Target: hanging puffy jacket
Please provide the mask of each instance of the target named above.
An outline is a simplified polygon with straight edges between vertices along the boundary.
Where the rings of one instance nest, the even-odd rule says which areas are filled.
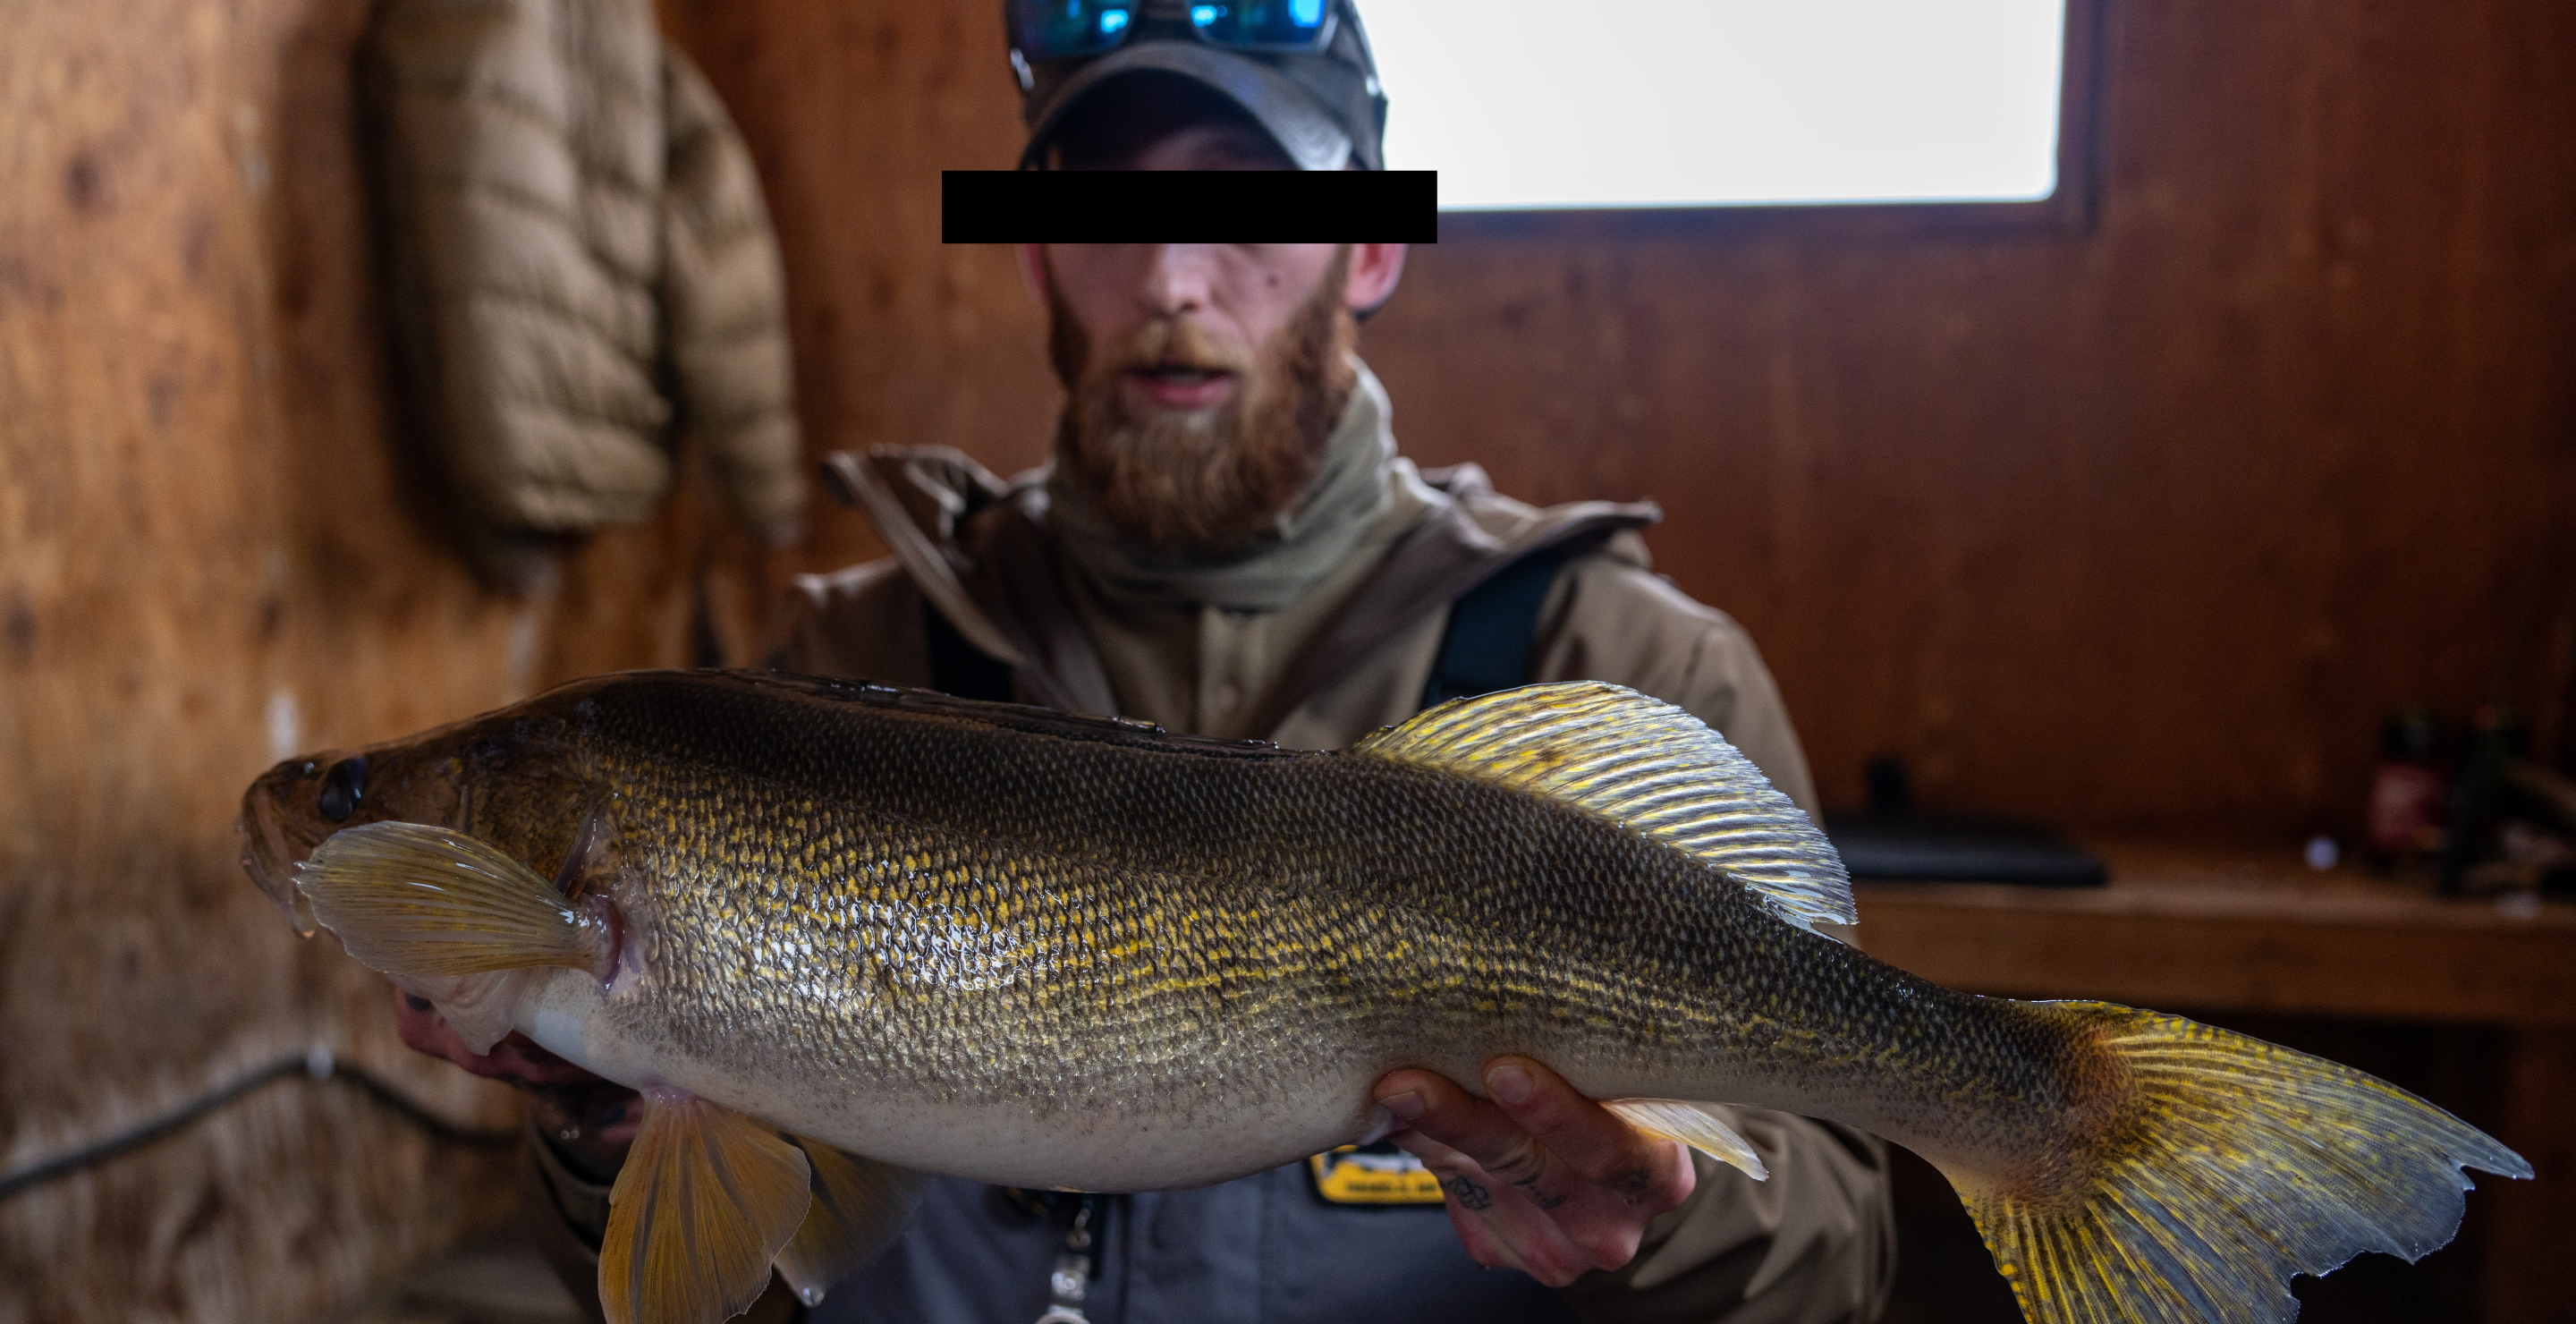
[[[672,482],[682,435],[698,444],[740,518],[766,542],[799,536],[806,500],[778,251],[750,158],[710,85],[659,33],[651,0],[384,0],[360,54],[370,165],[391,285],[390,306],[419,440],[433,447],[472,533],[567,534],[648,517]]]

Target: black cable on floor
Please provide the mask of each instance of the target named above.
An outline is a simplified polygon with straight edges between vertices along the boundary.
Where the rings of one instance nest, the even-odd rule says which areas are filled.
[[[336,1080],[352,1085],[438,1139],[466,1145],[502,1147],[518,1143],[519,1132],[463,1126],[447,1120],[362,1068],[339,1062],[326,1047],[317,1046],[306,1054],[286,1057],[150,1121],[0,1177],[0,1201],[141,1148],[173,1134],[267,1084],[299,1074],[313,1081]]]

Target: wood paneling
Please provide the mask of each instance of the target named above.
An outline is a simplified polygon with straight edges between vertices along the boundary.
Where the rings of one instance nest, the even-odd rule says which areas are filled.
[[[1004,54],[998,4],[803,3],[790,0],[662,0],[666,30],[697,59],[724,98],[757,159],[785,260],[801,402],[809,446],[821,450],[891,443],[954,445],[1004,473],[1036,463],[1047,453],[1057,392],[1044,355],[1043,313],[1029,298],[1007,247],[939,243],[939,171],[944,168],[1009,168],[1019,149],[1018,101]],[[859,516],[834,509],[822,511],[805,566],[827,569],[883,551]]]
[[[367,8],[360,0],[0,0],[0,394],[0,1167],[13,1167],[135,1122],[319,1039],[456,1117],[508,1122],[509,1093],[407,1053],[392,1035],[389,988],[323,942],[301,943],[242,875],[230,822],[248,779],[285,753],[378,740],[508,702],[555,678],[688,659],[693,580],[718,556],[688,501],[655,525],[602,537],[571,559],[553,595],[513,602],[472,584],[396,453],[352,119],[350,54]],[[502,1158],[443,1146],[350,1089],[291,1080],[152,1148],[0,1205],[0,1319],[297,1319],[316,1317],[507,1204]]]
[[[1551,500],[1600,490],[1660,497],[1672,518],[1653,540],[1666,572],[1750,625],[1778,672],[1831,804],[1857,801],[1859,764],[1882,749],[1906,755],[1932,803],[2036,813],[2078,823],[2296,830],[2354,825],[2378,715],[2415,696],[2462,714],[2492,683],[2550,511],[2568,502],[2567,449],[2576,427],[2576,137],[2576,13],[2550,4],[2379,3],[2111,5],[2098,228],[2092,233],[1862,245],[1763,237],[1742,242],[1445,246],[1425,258],[1368,348],[1398,402],[1406,444],[1429,461],[1483,454],[1509,486]]]
[[[1830,803],[1855,803],[1866,758],[1902,753],[1931,804],[2027,812],[2088,826],[2223,826],[2275,834],[2356,828],[2378,716],[2410,698],[2463,714],[2508,670],[2521,701],[2548,708],[2532,654],[2567,606],[2538,583],[2550,510],[2567,506],[2576,406],[2576,93],[2576,10],[2547,0],[2123,4],[2105,9],[2098,221],[2091,233],[1832,240],[1771,224],[1634,240],[1482,239],[1417,249],[1406,285],[1363,345],[1392,390],[1403,444],[1426,464],[1479,459],[1507,490],[1536,500],[1654,496],[1669,513],[1653,540],[1663,571],[1748,623],[1779,675]],[[815,5],[792,0],[667,0],[668,21],[727,95],[760,157],[786,246],[812,435],[825,444],[943,441],[1004,469],[1041,456],[1054,400],[1037,317],[1002,250],[936,246],[936,170],[1005,163],[1018,138],[994,6]],[[873,550],[852,517],[827,517],[817,565]]]
[[[1853,801],[1864,757],[1903,752],[1933,804],[2026,810],[2084,825],[2227,825],[2271,834],[2354,823],[2376,715],[2407,697],[2463,710],[2504,673],[2532,698],[2535,641],[2568,638],[2539,576],[2576,426],[2576,10],[2545,0],[2112,4],[2106,14],[2099,224],[2088,234],[1830,241],[1779,227],[1623,241],[1523,238],[1426,247],[1365,347],[1394,392],[1406,447],[1427,464],[1477,458],[1524,497],[1655,496],[1671,513],[1655,548],[1684,588],[1743,617],[1773,660],[1831,801]],[[509,700],[554,677],[688,657],[694,583],[711,572],[733,603],[728,537],[683,500],[659,524],[592,542],[551,597],[512,602],[471,585],[396,460],[351,123],[349,61],[363,0],[0,0],[0,714],[0,1142],[16,1162],[167,1103],[274,1049],[328,1037],[459,1113],[507,1104],[392,1047],[377,985],[325,950],[293,942],[232,866],[232,797],[275,752],[373,739]],[[666,0],[666,20],[726,94],[760,162],[786,251],[806,417],[816,446],[944,441],[1008,470],[1042,455],[1054,405],[1039,319],[1003,249],[937,245],[937,170],[1007,163],[1019,136],[994,5]],[[284,1086],[126,1165],[0,1209],[0,1316],[301,1318],[489,1209],[489,1177],[356,1100]],[[875,551],[855,516],[824,511],[808,564],[834,565]]]

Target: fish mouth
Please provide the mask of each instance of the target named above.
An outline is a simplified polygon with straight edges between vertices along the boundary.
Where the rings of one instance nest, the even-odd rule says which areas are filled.
[[[287,917],[299,933],[309,938],[318,927],[310,905],[296,885],[297,870],[319,841],[289,827],[275,793],[264,785],[253,788],[234,824],[241,847],[240,861],[247,875]]]

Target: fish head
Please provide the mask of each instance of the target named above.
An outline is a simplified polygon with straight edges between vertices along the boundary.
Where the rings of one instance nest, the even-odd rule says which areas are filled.
[[[298,869],[317,847],[336,832],[370,823],[400,821],[455,829],[485,839],[543,873],[552,872],[582,829],[584,808],[599,798],[580,768],[578,720],[538,700],[407,738],[350,750],[319,751],[280,762],[256,779],[245,793],[236,823],[244,871],[305,935],[314,932],[313,912],[297,887]]]

